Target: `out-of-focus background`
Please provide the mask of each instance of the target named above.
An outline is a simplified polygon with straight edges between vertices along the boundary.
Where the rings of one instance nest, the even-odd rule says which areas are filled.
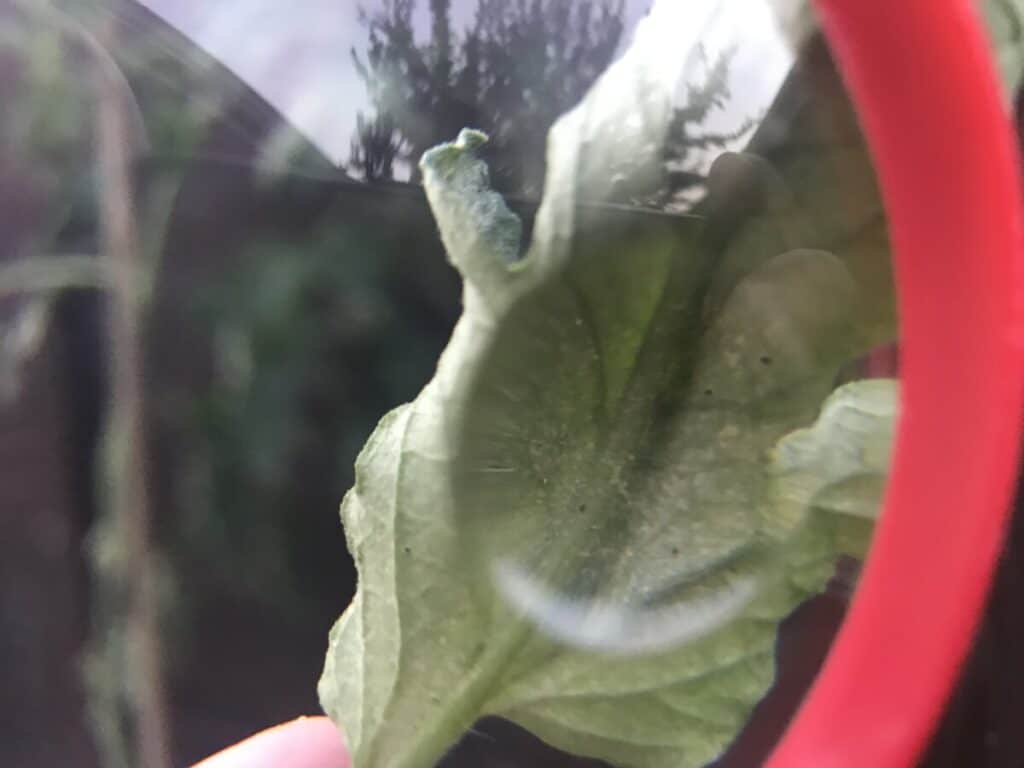
[[[319,709],[315,693],[330,626],[352,597],[356,580],[337,512],[358,451],[383,412],[413,397],[430,376],[460,309],[460,284],[445,256],[413,169],[421,152],[471,124],[491,132],[495,181],[528,219],[540,193],[545,132],[611,61],[646,8],[646,2],[341,1],[199,0],[1,0],[0,5],[0,666],[0,764],[19,768],[135,765],[139,718],[158,718],[175,765],[186,765],[262,727]],[[532,738],[504,724],[483,724],[448,761],[482,765],[490,752],[540,765],[545,757]]]
[[[330,626],[354,594],[355,576],[337,513],[357,452],[384,411],[415,396],[430,375],[460,310],[459,280],[447,264],[414,169],[420,153],[469,125],[487,130],[492,181],[529,225],[542,189],[545,133],[620,52],[649,4],[646,0],[315,0],[295,4],[272,0],[0,0],[0,680],[0,765],[17,768],[134,766],[140,741],[164,747],[175,765],[186,765],[256,730],[318,709],[315,690]],[[702,150],[725,148],[752,128],[719,110],[731,68],[751,90],[742,100],[775,95],[792,64],[765,39],[761,48],[709,53],[690,97],[701,107],[681,133],[674,188],[654,202],[665,210],[682,207],[702,182]],[[804,669],[721,765],[754,766],[795,707],[842,614],[842,599],[827,595],[783,627],[806,626],[788,652]],[[581,766],[506,723],[486,721],[444,760],[446,766]],[[1021,762],[973,763],[1006,768]]]

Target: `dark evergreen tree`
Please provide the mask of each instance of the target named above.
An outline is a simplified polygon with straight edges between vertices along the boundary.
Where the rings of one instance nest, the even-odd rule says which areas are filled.
[[[428,42],[416,41],[413,26],[416,0],[386,0],[377,11],[360,10],[369,37],[364,57],[353,51],[353,60],[367,88],[376,118],[361,117],[350,164],[367,179],[389,178],[398,159],[407,163],[415,179],[416,162],[425,149],[454,137],[463,126],[482,129],[492,137],[487,149],[495,186],[506,192],[539,196],[543,182],[545,137],[555,119],[574,105],[611,61],[621,38],[623,0],[478,0],[475,19],[470,28],[459,36],[451,28],[450,0],[430,0],[431,30]]]

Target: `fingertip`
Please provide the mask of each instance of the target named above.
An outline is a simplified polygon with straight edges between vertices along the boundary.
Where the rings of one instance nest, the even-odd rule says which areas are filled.
[[[337,726],[325,716],[300,717],[299,719],[265,730],[197,764],[194,768],[276,768],[283,765],[292,768],[352,768],[343,736]]]

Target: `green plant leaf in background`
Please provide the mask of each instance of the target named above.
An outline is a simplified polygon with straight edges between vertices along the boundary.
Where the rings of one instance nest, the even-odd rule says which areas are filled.
[[[1000,75],[1008,94],[1015,94],[1020,86],[1024,70],[1024,3],[1020,0],[985,0],[981,5],[981,10],[990,35]]]
[[[472,130],[424,155],[424,184],[450,258],[464,278],[464,311],[433,380],[415,400],[385,417],[357,461],[356,482],[342,505],[343,524],[360,573],[359,594],[334,628],[319,690],[322,704],[347,735],[357,768],[424,768],[433,764],[475,720],[486,713],[508,717],[560,749],[635,768],[697,768],[722,752],[771,683],[776,627],[795,606],[825,585],[840,554],[864,554],[887,470],[897,397],[895,381],[866,381],[835,387],[842,365],[895,336],[895,311],[883,210],[863,140],[823,41],[804,37],[805,14],[782,15],[783,37],[800,51],[766,118],[741,155],[725,153],[711,166],[704,196],[686,217],[605,205],[622,185],[655,188],[666,174],[659,155],[686,70],[678,3],[659,3],[639,31],[633,46],[549,135],[546,189],[529,248],[521,255],[519,221],[488,186],[487,169],[474,153],[484,137]]]

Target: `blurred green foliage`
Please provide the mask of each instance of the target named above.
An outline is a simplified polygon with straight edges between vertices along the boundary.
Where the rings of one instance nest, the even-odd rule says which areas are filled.
[[[337,545],[337,502],[351,483],[354,458],[382,412],[412,397],[428,378],[449,331],[457,295],[451,282],[451,308],[403,302],[404,273],[415,266],[443,284],[453,280],[437,244],[430,248],[431,230],[420,253],[403,253],[394,228],[371,227],[339,206],[319,227],[303,239],[256,239],[244,254],[244,269],[203,291],[196,304],[212,339],[215,367],[210,389],[198,400],[183,503],[189,517],[183,531],[191,558],[201,557],[228,588],[291,610],[318,594],[333,602],[347,585],[315,574],[321,535]]]

